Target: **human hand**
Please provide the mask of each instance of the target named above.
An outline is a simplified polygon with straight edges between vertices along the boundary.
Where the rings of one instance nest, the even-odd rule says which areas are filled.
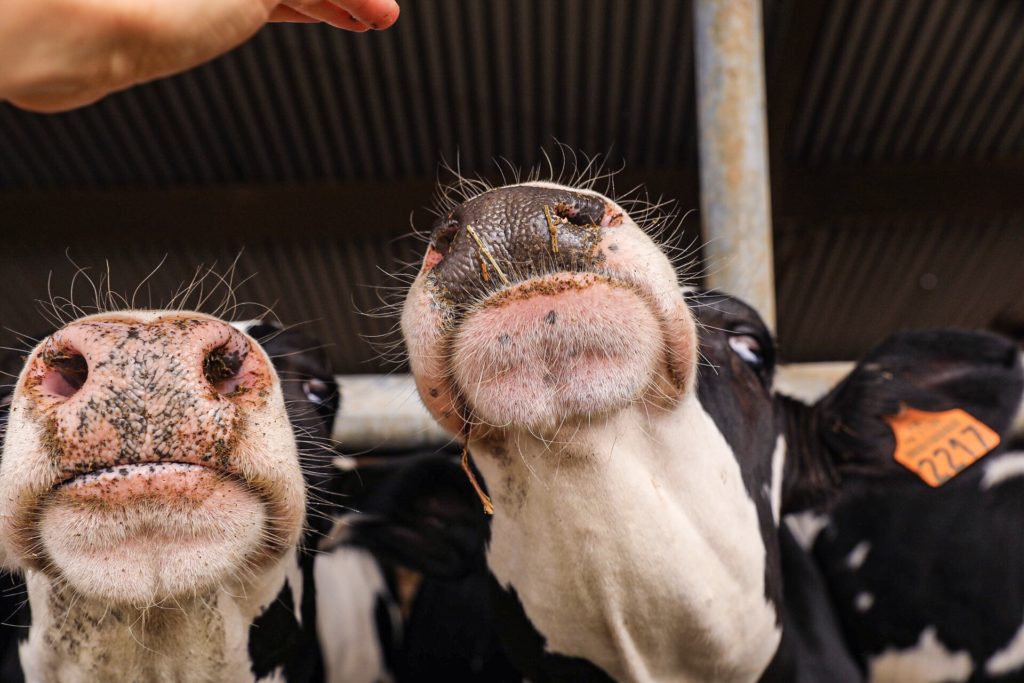
[[[286,0],[271,10],[270,22],[299,22],[303,23],[318,22],[327,23],[335,27],[358,32],[369,30],[382,30],[392,25],[398,19],[399,7],[395,0]]]
[[[352,31],[387,28],[396,21],[400,9],[394,0],[173,0],[5,0],[0,15],[0,98],[34,111],[59,111],[90,104],[110,93],[136,84],[182,71],[214,58],[242,43],[268,22],[321,22]]]

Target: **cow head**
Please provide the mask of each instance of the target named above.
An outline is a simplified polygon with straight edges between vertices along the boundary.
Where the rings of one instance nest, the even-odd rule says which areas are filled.
[[[115,604],[146,605],[207,592],[226,582],[247,581],[292,549],[304,524],[303,480],[278,378],[266,354],[251,337],[214,318],[196,313],[160,311],[95,314],[72,322],[43,340],[30,354],[14,388],[0,472],[1,535],[8,557],[18,568],[32,570],[80,594]]]

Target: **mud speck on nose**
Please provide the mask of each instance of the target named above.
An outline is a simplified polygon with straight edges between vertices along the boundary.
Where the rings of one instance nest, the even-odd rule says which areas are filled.
[[[64,446],[63,442],[58,435],[59,430],[56,417],[53,414],[45,415],[44,428],[42,432],[42,444],[45,451],[53,463],[59,463],[64,457]]]
[[[428,269],[435,294],[449,306],[470,304],[501,289],[538,275],[562,271],[576,272],[592,270],[605,259],[598,248],[611,206],[603,198],[567,189],[533,186],[512,186],[488,191],[467,200],[454,209],[435,226],[431,239],[433,248],[440,258]]]
[[[550,325],[554,325],[557,319],[557,315],[555,311],[551,309],[547,314],[544,319],[546,323]]]

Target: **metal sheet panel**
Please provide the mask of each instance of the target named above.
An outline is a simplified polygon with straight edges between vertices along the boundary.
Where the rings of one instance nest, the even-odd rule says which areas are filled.
[[[393,30],[356,35],[315,25],[271,25],[233,53],[182,75],[137,87],[75,112],[37,116],[0,103],[0,191],[22,189],[73,189],[399,178],[435,175],[440,159],[469,172],[492,172],[494,158],[503,157],[530,167],[555,140],[588,153],[606,152],[637,167],[695,167],[691,14],[688,4],[658,0],[492,0],[440,0],[405,4],[400,22]]]
[[[1024,153],[1024,70],[1019,68],[1024,59],[1024,5],[1013,0],[905,0],[840,0],[828,5],[799,111],[797,128],[786,152],[794,162],[812,166],[853,162],[934,161],[960,159],[1000,159]]]
[[[776,235],[776,267],[779,298],[787,304],[780,308],[779,333],[782,356],[788,360],[815,361],[854,359],[894,330],[944,326],[985,327],[1020,312],[1021,293],[1024,289],[1024,270],[1020,266],[1020,256],[1024,251],[1024,216],[937,216],[912,218],[848,219],[817,225],[783,225]]]

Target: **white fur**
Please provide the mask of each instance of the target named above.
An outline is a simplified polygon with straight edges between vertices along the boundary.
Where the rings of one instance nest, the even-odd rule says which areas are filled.
[[[1014,435],[1019,435],[1024,434],[1024,396],[1022,396],[1021,401],[1018,406],[1011,428],[1011,433]],[[1024,364],[1024,350],[1019,354],[1022,364]]]
[[[780,434],[777,439],[775,448],[773,452],[772,459],[771,502],[771,506],[774,522],[777,527],[780,522],[782,501],[784,472],[786,455],[786,443],[783,435]]]
[[[873,594],[866,592],[860,592],[855,596],[854,603],[855,609],[859,612],[867,612],[873,606],[875,599]]]
[[[999,456],[985,465],[984,474],[980,485],[983,490],[987,490],[1012,478],[1024,476],[1024,453],[1008,453]]]
[[[241,332],[246,333],[248,329],[264,322],[262,319],[248,319],[246,320],[233,321],[229,323],[232,327]]]
[[[211,594],[168,602],[147,608],[112,607],[109,603],[93,600],[65,587],[61,589],[40,572],[28,570],[26,580],[33,617],[28,639],[18,649],[26,681],[45,683],[70,683],[160,681],[247,683],[254,681],[248,653],[249,625],[277,596],[283,585],[288,566],[296,561],[290,554],[254,583],[226,585]],[[62,592],[65,599],[61,608],[55,598]]]
[[[970,655],[966,652],[951,652],[939,641],[934,627],[928,627],[923,631],[917,644],[905,650],[890,649],[877,656],[871,658],[869,662],[869,678],[872,683],[946,683],[966,681],[972,674],[974,667]]]
[[[529,618],[546,638],[548,651],[587,658],[619,681],[755,681],[773,657],[781,638],[774,609],[765,596],[765,550],[755,506],[744,486],[735,455],[692,391],[674,410],[670,419],[651,417],[640,407],[629,408],[574,433],[570,426],[562,430],[572,436],[570,444],[545,446],[527,436],[510,444],[511,457],[501,463],[481,453],[475,459],[496,499],[488,561],[500,584],[515,588]]]
[[[853,570],[859,569],[866,560],[871,548],[870,542],[866,541],[862,541],[855,546],[848,555],[846,559],[846,563],[849,568]]]
[[[295,561],[286,565],[286,580],[290,586],[293,600],[293,612],[297,623],[302,626],[302,604],[304,588],[304,583],[301,565],[296,556]]]
[[[817,537],[824,528],[828,526],[830,520],[828,516],[810,511],[787,515],[785,520],[792,534],[802,548],[808,552],[812,549]]]
[[[377,564],[371,555],[363,550],[342,546],[328,553],[317,555],[314,565],[314,577],[317,588],[317,627],[328,681],[339,683],[387,683],[393,679],[386,667],[375,623],[375,609],[377,596],[387,593],[387,587]],[[401,622],[397,619],[392,619],[395,625]]]
[[[1021,626],[1005,647],[991,656],[985,663],[985,671],[992,676],[1001,676],[1018,670],[1024,667],[1024,621]]]

